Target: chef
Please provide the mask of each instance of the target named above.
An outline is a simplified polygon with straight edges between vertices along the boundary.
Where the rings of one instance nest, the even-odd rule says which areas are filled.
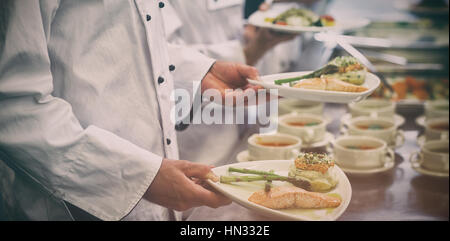
[[[43,220],[71,220],[83,217],[105,220],[180,220],[179,211],[202,205],[217,207],[227,204],[231,201],[193,182],[202,179],[210,172],[210,166],[179,160],[175,125],[169,115],[175,104],[170,97],[174,89],[181,87],[192,92],[216,89],[222,92],[234,86],[257,89],[247,83],[246,78],[257,78],[257,71],[252,67],[213,60],[184,47],[167,45],[164,34],[162,14],[166,8],[165,1],[131,1],[115,0],[59,1],[43,0],[37,1],[17,0],[1,2],[11,15],[1,36],[5,36],[0,62],[0,201],[10,219]],[[192,89],[192,81],[202,81],[199,89]]]
[[[300,46],[299,40],[296,35],[288,34],[276,33],[269,30],[260,28],[253,31],[251,35],[246,34],[245,28],[244,11],[245,0],[194,0],[190,1],[176,0],[169,0],[174,9],[164,13],[164,17],[168,20],[165,25],[169,42],[187,45],[197,49],[208,56],[218,59],[249,64],[257,66],[262,74],[267,74],[278,73],[287,69],[287,66],[281,62],[286,62],[298,57],[297,51]],[[301,0],[288,0],[283,6],[287,9],[296,5]],[[270,62],[271,66],[263,66],[260,62]],[[270,58],[264,59],[264,55],[270,55]],[[294,51],[294,54],[286,55],[286,54]],[[294,39],[297,41],[289,41]],[[277,48],[281,50],[273,50]]]

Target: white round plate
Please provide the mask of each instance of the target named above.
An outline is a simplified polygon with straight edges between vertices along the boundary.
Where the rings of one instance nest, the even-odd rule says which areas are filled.
[[[278,74],[264,76],[260,77],[260,80],[248,80],[251,84],[258,85],[262,86],[267,89],[278,89],[278,95],[281,96],[292,99],[296,99],[320,102],[337,103],[347,103],[360,101],[366,98],[376,90],[380,84],[380,79],[375,75],[371,73],[368,73],[365,82],[363,86],[369,89],[364,92],[341,92],[335,91],[315,90],[296,88],[291,87],[287,84],[281,85],[277,85],[273,82],[278,79],[293,78],[299,76],[305,75],[311,73],[311,70],[306,72],[298,72]]]
[[[402,126],[405,122],[405,118],[403,116],[396,114],[395,113],[394,118],[395,122],[397,126],[397,127]],[[343,116],[342,115],[341,121],[341,125],[343,124],[347,124],[349,122],[352,117],[351,113],[348,113]]]
[[[426,118],[423,114],[422,116],[417,117],[415,121],[415,123],[419,126],[425,127],[423,126],[425,126],[425,122]]]
[[[336,19],[336,25],[328,27],[308,26],[279,25],[268,22],[264,20],[267,18],[275,18],[280,14],[275,11],[268,11],[264,12],[260,11],[257,11],[249,17],[248,22],[250,24],[258,27],[271,29],[280,32],[290,33],[294,34],[298,34],[304,32],[313,32],[336,31],[345,31],[352,30],[364,27],[370,24],[370,20],[364,18],[348,19]]]
[[[416,171],[419,173],[430,176],[439,177],[449,177],[449,173],[438,172],[429,170],[421,167],[420,165],[413,163],[411,163],[411,167]]]
[[[356,169],[346,168],[342,166],[339,166],[345,173],[350,174],[372,174],[379,173],[387,171],[391,169],[395,166],[395,162],[394,161],[387,163],[385,166],[377,168],[369,169]],[[337,161],[336,163],[338,164]]]
[[[317,221],[322,220],[331,221],[335,220],[341,216],[347,208],[350,202],[352,194],[351,186],[347,177],[339,167],[335,167],[339,184],[328,194],[336,194],[340,196],[342,200],[340,207],[330,209],[285,209],[277,210],[264,207],[247,200],[254,192],[264,189],[265,181],[235,183],[231,184],[216,183],[209,180],[207,181],[212,187],[243,207],[247,208],[265,216],[285,220]],[[289,168],[289,166],[293,164],[293,160],[269,160],[267,161],[261,161],[238,163],[228,165],[214,168],[213,172],[218,175],[229,175],[228,170],[229,167],[254,169],[267,171],[274,170],[276,174],[287,176]],[[274,181],[273,186],[291,186],[293,185],[285,182]]]

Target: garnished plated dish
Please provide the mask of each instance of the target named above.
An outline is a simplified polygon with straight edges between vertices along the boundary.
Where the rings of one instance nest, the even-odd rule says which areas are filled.
[[[350,203],[352,192],[350,182],[344,173],[329,156],[313,154],[301,153],[296,160],[276,160],[241,162],[214,168],[212,171],[219,177],[219,181],[207,180],[208,184],[213,188],[231,199],[238,204],[265,216],[281,220],[336,220],[346,209]]]
[[[282,5],[274,4],[271,9],[264,11],[257,11],[250,16],[248,20],[249,24],[259,27],[271,29],[275,31],[296,34],[304,32],[340,31],[353,30],[367,26],[371,22],[365,18],[336,18],[330,15],[319,15],[307,9],[301,8],[291,8],[289,9]]]
[[[303,27],[307,26],[328,27],[335,26],[335,19],[329,15],[325,15],[319,16],[313,12],[307,9],[291,8],[274,18],[266,17],[265,21],[273,24],[280,25],[303,26]]]
[[[369,89],[363,86],[367,75],[367,69],[353,57],[347,56],[342,56],[334,59],[325,66],[309,74],[304,75],[292,78],[280,79],[274,81],[275,84],[279,85],[289,83],[290,86],[296,88],[331,91],[350,92],[363,92]]]
[[[284,176],[276,174],[272,171],[264,171],[241,168],[230,167],[227,172],[232,173],[253,174],[251,175],[240,176],[234,175],[220,176],[220,183],[227,183],[251,182],[260,181],[266,181],[264,188],[260,190],[253,192],[248,201],[268,208],[275,209],[302,208],[337,208],[341,203],[341,199],[336,196],[332,196],[322,193],[332,191],[339,182],[334,171],[334,162],[331,158],[324,154],[306,153],[301,153],[289,168],[288,176]],[[282,186],[272,187],[272,181],[278,181],[290,183],[290,186]]]
[[[278,96],[282,96],[291,99],[296,99],[306,101],[337,103],[344,103],[357,102],[366,98],[374,92],[379,86],[381,82],[378,76],[367,71],[366,67],[361,64],[355,58],[348,56],[337,57],[321,68],[314,71],[309,71],[285,73],[263,76],[256,80],[248,79],[249,83],[261,86],[269,90],[276,90]]]

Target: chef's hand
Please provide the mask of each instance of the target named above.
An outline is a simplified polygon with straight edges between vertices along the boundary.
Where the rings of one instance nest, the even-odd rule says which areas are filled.
[[[194,207],[203,206],[208,206],[214,208],[230,204],[232,201],[222,195],[209,190],[202,185],[198,184],[198,180],[204,178],[211,171],[211,167],[201,164],[185,161],[164,159],[158,172],[148,190],[144,196],[147,200],[165,207],[179,211],[184,211]]]
[[[246,63],[250,65],[255,65],[259,59],[263,57],[266,52],[274,47],[280,43],[288,41],[294,39],[297,35],[293,34],[289,34],[277,32],[273,31],[269,29],[256,27],[252,25],[247,25],[244,30],[244,42],[245,40],[244,52],[246,59]]]
[[[213,89],[219,91],[222,97],[222,103],[225,103],[225,98],[233,98],[233,104],[236,104],[236,99],[241,95],[245,95],[247,92],[246,91],[252,90],[256,94],[259,89],[263,87],[250,84],[246,79],[252,79],[256,80],[259,78],[259,74],[256,68],[249,66],[236,63],[217,61],[211,68],[208,73],[202,81],[201,87],[203,92],[209,89]],[[270,96],[266,94],[264,101],[268,100]],[[244,99],[244,104],[248,104],[248,98]],[[240,89],[244,91],[229,91],[231,90],[235,90]],[[259,99],[256,99],[255,103],[258,103]],[[259,95],[256,95],[255,98]]]

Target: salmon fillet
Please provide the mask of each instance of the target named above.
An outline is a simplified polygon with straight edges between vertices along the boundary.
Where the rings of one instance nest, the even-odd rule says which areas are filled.
[[[335,78],[314,78],[310,79],[305,79],[294,85],[293,87],[298,88],[318,90],[336,91],[343,92],[363,92],[369,90],[365,87],[352,84],[351,84]]]
[[[309,192],[297,187],[273,187],[269,192],[265,192],[265,190],[261,190],[253,193],[249,198],[249,201],[263,206],[268,208],[275,209],[302,208],[333,208],[338,207],[341,203],[340,198],[328,196],[328,195],[320,193]]]

